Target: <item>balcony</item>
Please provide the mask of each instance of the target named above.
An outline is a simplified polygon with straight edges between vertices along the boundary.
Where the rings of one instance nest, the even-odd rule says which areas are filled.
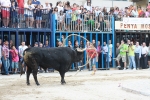
[[[34,9],[30,10],[28,9],[24,9],[16,8],[18,9],[8,8],[2,8],[2,17],[0,21],[1,22],[0,27],[1,30],[8,30],[8,29],[13,31],[17,30],[36,31],[51,31],[53,27],[57,31],[61,32],[59,31],[66,32],[64,31],[71,32],[111,32],[112,30],[112,16],[107,15],[103,15],[102,13],[97,14],[95,13],[88,13],[90,12],[82,13],[80,14],[75,12],[69,13],[65,13],[57,14],[59,13],[52,14],[52,12],[51,10],[49,11],[45,9]],[[52,17],[52,15],[55,15],[55,17]]]

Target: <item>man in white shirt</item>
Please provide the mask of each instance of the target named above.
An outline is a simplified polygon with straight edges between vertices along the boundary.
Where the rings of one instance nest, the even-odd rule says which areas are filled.
[[[10,9],[11,5],[10,0],[0,0],[1,9],[3,10],[1,10],[2,14],[2,18],[4,26],[2,27],[7,28],[8,28],[9,21],[10,17]]]
[[[148,47],[147,47],[145,42],[143,42],[143,44],[141,48],[141,61],[142,69],[146,69],[147,67],[147,57],[148,51]]]
[[[111,60],[112,56],[112,52],[113,46],[111,42],[111,40],[109,40],[109,55],[110,67],[112,65]]]
[[[109,54],[112,58],[112,52],[113,46],[111,42],[111,40],[109,40]]]
[[[139,42],[136,42],[135,49],[135,61],[137,69],[139,69],[140,65],[141,52],[141,45],[140,47]]]
[[[104,60],[104,68],[107,68],[108,66],[108,62],[107,58],[109,57],[107,57],[108,51],[108,47],[105,41],[104,44],[104,45],[102,49]]]
[[[20,62],[22,62],[23,58],[23,54],[24,50],[28,48],[25,44],[25,42],[22,42],[22,45],[19,46],[19,50]],[[24,63],[24,61],[22,67],[24,68],[26,65]],[[25,71],[25,69],[23,70]],[[27,69],[26,68],[26,70],[27,70]],[[26,73],[27,72],[25,72],[25,73]]]
[[[133,17],[138,17],[139,15],[137,10],[136,7],[134,7],[131,13]]]

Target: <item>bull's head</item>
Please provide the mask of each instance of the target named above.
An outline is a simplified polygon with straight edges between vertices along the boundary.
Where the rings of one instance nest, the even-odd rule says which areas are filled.
[[[78,62],[82,60],[83,58],[83,53],[86,49],[87,48],[83,49],[78,48],[75,50],[76,52],[75,62]]]

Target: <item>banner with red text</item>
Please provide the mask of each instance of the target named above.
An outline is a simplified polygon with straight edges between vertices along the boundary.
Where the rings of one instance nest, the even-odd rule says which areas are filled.
[[[150,24],[138,24],[132,23],[134,24],[125,23],[122,21],[115,21],[115,29],[118,30],[150,30]]]

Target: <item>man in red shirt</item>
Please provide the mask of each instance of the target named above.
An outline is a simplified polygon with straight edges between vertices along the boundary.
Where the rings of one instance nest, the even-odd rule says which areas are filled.
[[[94,75],[96,71],[96,63],[98,59],[98,56],[97,51],[93,45],[94,44],[90,44],[90,48],[87,49],[87,57],[91,58],[90,59],[90,60],[89,64],[90,66],[89,70],[92,70],[92,66],[93,67],[93,71],[95,71],[91,74]]]

